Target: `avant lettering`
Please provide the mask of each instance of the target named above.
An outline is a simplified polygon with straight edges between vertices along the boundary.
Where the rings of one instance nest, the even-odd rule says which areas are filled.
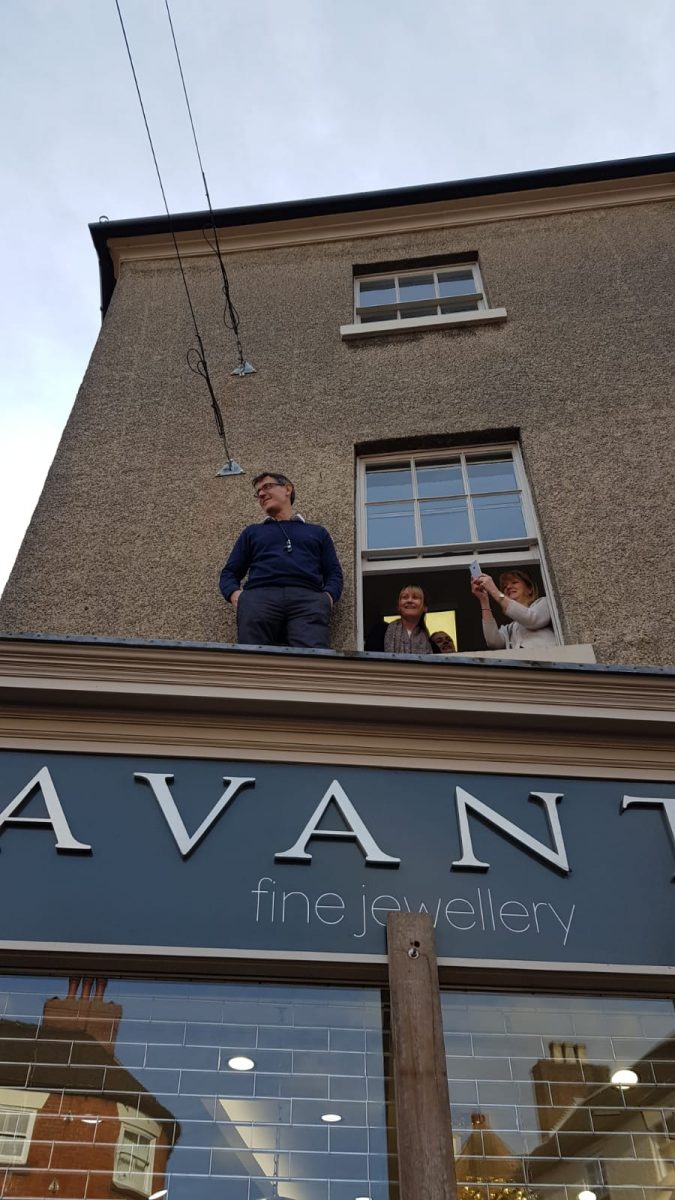
[[[519,849],[538,859],[547,867],[565,875],[571,873],[558,808],[564,795],[551,792],[530,792],[528,800],[542,806],[548,829],[549,841],[542,841],[458,785],[454,794],[461,855],[450,863],[450,870],[486,872],[491,862],[478,857],[474,849],[471,820],[477,820],[494,834],[507,839]],[[313,857],[307,845],[314,839],[355,842],[367,866],[398,868],[402,860],[382,849],[338,780],[333,780],[297,838],[288,849],[274,853],[275,861],[310,864]],[[90,854],[92,846],[78,840],[72,832],[48,767],[44,765],[0,812],[0,837],[10,826],[51,831],[55,839],[55,848],[58,853]],[[189,833],[169,786],[174,782],[173,774],[137,771],[132,778],[149,786],[182,858],[187,859],[201,843],[242,790],[257,783],[254,777],[224,777],[225,790],[193,833]],[[675,797],[642,797],[623,795],[619,810],[621,814],[631,807],[660,808],[675,853]],[[320,898],[324,924],[338,923],[340,903],[331,904],[332,892]],[[21,809],[39,793],[44,803],[46,816],[25,816]],[[320,824],[332,804],[343,824],[343,828],[325,828]],[[515,908],[505,910],[500,920],[517,925],[525,920],[524,914]],[[432,828],[428,836],[439,836]],[[414,820],[412,806],[409,819]]]
[[[5,808],[0,813],[0,835],[8,824],[26,827],[51,827],[56,837],[55,849],[61,853],[91,853],[93,847],[77,840],[72,834],[48,767],[43,767],[37,773]],[[49,816],[43,818],[20,816],[13,816],[39,789],[41,793]]]
[[[189,835],[183,820],[179,812],[168,785],[174,781],[174,776],[170,774],[154,773],[135,773],[133,779],[148,783],[152,790],[183,858],[187,858],[202,840],[221,814],[240,791],[249,784],[255,784],[255,777],[224,777],[223,782],[227,785],[225,791],[193,834]]]

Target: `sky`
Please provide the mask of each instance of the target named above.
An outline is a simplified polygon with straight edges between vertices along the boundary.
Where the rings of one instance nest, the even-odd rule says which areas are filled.
[[[332,0],[169,0],[214,208],[441,181],[659,153],[675,150],[675,2],[669,0]],[[0,209],[0,589],[4,584],[35,506],[100,327],[98,263],[86,225],[105,213],[111,220],[152,215],[164,211],[113,0],[0,0]],[[190,211],[206,207],[163,0],[120,0],[171,211]]]

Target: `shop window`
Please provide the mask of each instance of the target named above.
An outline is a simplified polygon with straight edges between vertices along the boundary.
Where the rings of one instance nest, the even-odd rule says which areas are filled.
[[[25,1110],[17,1111],[4,1106],[0,1106],[0,1164],[22,1165],[27,1161],[31,1137],[36,1115],[35,1111]]]
[[[141,1129],[132,1125],[122,1124],[115,1153],[114,1182],[142,1196],[149,1196],[151,1191],[155,1142],[154,1137]]]
[[[613,1200],[637,1196],[642,1200],[665,1200],[675,1186],[675,1162],[660,1139],[658,1157],[654,1154],[654,1131],[664,1129],[664,1117],[673,1110],[675,1079],[673,1064],[673,1008],[670,1000],[609,997],[451,992],[441,996],[448,1080],[455,1143],[458,1200]],[[639,1082],[622,1090],[612,1082],[616,1071],[629,1065]]]
[[[395,613],[398,592],[405,583],[418,583],[424,588],[430,612],[429,630],[443,629],[452,635],[460,652],[485,651],[479,605],[470,590],[469,566],[474,557],[496,582],[503,571],[519,568],[526,571],[553,607],[538,528],[517,444],[476,447],[464,450],[363,457],[358,463],[358,526],[362,613],[361,632],[367,646],[369,630]],[[494,613],[499,623],[506,619],[499,612]],[[557,619],[553,613],[553,627],[557,633]]]

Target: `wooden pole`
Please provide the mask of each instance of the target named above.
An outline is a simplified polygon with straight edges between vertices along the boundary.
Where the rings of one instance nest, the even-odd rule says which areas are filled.
[[[456,1188],[451,1121],[436,958],[432,921],[427,913],[389,913],[387,923],[393,1066],[400,1189],[401,1200],[455,1200]]]

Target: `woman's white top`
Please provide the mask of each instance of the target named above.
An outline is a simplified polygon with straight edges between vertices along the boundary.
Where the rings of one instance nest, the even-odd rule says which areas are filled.
[[[509,623],[499,627],[491,613],[488,620],[483,619],[483,631],[486,643],[492,649],[507,648],[511,649],[522,648],[535,644],[557,644],[557,639],[551,626],[551,617],[547,599],[544,595],[528,606],[522,605],[510,599],[503,611],[511,619]]]

